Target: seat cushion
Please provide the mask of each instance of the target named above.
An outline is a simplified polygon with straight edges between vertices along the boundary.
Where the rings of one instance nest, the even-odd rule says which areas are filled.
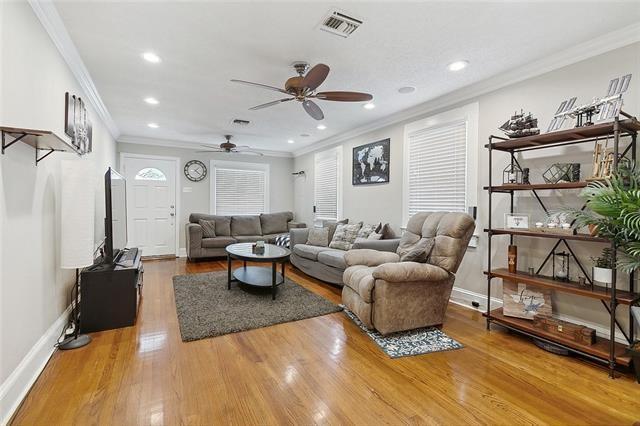
[[[248,215],[246,216],[232,216],[231,221],[231,235],[235,237],[236,236],[249,236],[262,235],[262,231],[260,221],[260,216],[255,216]]]
[[[350,288],[360,296],[365,302],[370,303],[372,302],[372,296],[375,280],[371,272],[376,268],[363,265],[354,265],[356,266],[351,266],[346,269],[343,275],[344,284]]]
[[[288,227],[287,225],[289,221],[293,220],[293,212],[278,212],[274,213],[261,214],[259,217],[263,234],[275,234],[288,232]]]
[[[332,250],[327,247],[323,247],[313,246],[305,244],[296,244],[293,249],[293,252],[300,257],[315,261],[319,260],[318,259],[318,254],[323,251]]]
[[[345,269],[346,265],[345,258],[346,251],[340,250],[326,250],[318,253],[317,258],[318,262],[330,266],[340,269]]]
[[[265,241],[266,241],[265,237],[261,235],[251,235],[249,236],[239,235],[233,237],[240,243],[255,242],[260,240]]]
[[[237,242],[235,238],[229,237],[220,236],[213,238],[202,238],[202,247],[207,248],[223,248],[229,245]]]
[[[231,217],[227,216],[209,215],[208,214],[192,213],[189,217],[189,221],[192,223],[199,223],[199,220],[206,220],[215,222],[215,232],[216,236],[231,236],[231,230],[230,226],[231,222]]]

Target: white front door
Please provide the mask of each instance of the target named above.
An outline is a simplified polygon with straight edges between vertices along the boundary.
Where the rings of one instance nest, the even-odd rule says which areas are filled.
[[[122,165],[127,184],[127,207],[128,239],[130,247],[137,247],[142,250],[142,256],[176,255],[176,249],[176,171],[176,160],[169,160],[150,158],[125,157]]]

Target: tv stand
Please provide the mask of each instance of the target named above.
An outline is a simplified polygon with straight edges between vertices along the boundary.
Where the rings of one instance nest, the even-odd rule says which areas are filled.
[[[144,270],[140,251],[136,249],[136,255],[131,266],[124,266],[113,263],[98,263],[81,271],[80,329],[82,333],[101,331],[134,325],[142,295],[143,278]]]

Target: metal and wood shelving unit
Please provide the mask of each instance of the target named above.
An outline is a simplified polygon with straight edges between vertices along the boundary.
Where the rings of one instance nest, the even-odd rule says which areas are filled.
[[[489,226],[485,231],[488,235],[487,290],[487,310],[485,314],[488,330],[493,322],[508,329],[557,346],[595,361],[608,365],[610,376],[613,377],[617,365],[630,366],[631,358],[627,351],[627,345],[617,343],[615,337],[618,329],[630,346],[635,340],[635,332],[629,308],[629,325],[627,331],[620,325],[616,317],[617,305],[631,305],[640,301],[640,294],[634,290],[634,275],[630,274],[629,291],[618,290],[616,284],[616,271],[613,269],[613,283],[609,289],[594,286],[590,287],[581,286],[575,282],[565,282],[539,275],[559,245],[564,244],[588,283],[592,284],[591,276],[577,258],[570,244],[576,241],[611,245],[615,256],[616,244],[606,239],[585,234],[542,233],[526,230],[493,228],[492,198],[495,193],[508,194],[510,198],[510,212],[514,214],[514,196],[516,192],[531,191],[544,211],[549,212],[537,192],[545,190],[579,189],[587,186],[588,182],[565,182],[554,184],[522,184],[494,185],[492,181],[492,164],[494,151],[507,152],[510,156],[512,165],[519,165],[516,154],[530,151],[598,141],[608,137],[613,139],[614,170],[622,156],[636,160],[636,144],[640,121],[621,111],[621,117],[609,122],[515,139],[509,139],[491,135],[487,147],[489,154],[489,185],[483,189],[488,190],[489,200],[488,206]],[[504,316],[502,308],[491,310],[491,288],[495,278],[537,286],[572,295],[599,300],[610,314],[610,339],[599,337],[594,345],[583,344],[533,327],[531,320]],[[493,236],[509,235],[510,244],[514,244],[514,237],[557,239],[555,244],[533,276],[523,272],[511,273],[505,268],[493,268],[491,256]]]
[[[35,163],[36,165],[54,152],[69,152],[81,155],[81,150],[58,136],[54,133],[50,131],[8,127],[0,127],[1,139],[1,153],[4,154],[6,149],[18,142],[27,144],[35,149]],[[44,154],[40,153],[44,150]]]

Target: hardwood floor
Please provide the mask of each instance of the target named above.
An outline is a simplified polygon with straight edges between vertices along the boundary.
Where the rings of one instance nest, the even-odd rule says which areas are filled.
[[[181,342],[176,315],[172,284],[172,275],[225,269],[225,262],[187,263],[181,260],[145,261],[144,297],[136,326],[93,334],[93,343],[76,351],[56,352],[12,421],[14,425],[55,424],[103,425],[164,424],[370,424],[631,424],[640,419],[640,387],[630,375],[611,380],[606,370],[574,358],[560,357],[544,352],[523,338],[512,336],[496,327],[488,333],[480,313],[451,304],[443,330],[465,345],[465,349],[391,360],[341,312],[335,314],[188,343]],[[340,290],[307,277],[302,273],[290,268],[288,277],[334,302],[340,302]]]

